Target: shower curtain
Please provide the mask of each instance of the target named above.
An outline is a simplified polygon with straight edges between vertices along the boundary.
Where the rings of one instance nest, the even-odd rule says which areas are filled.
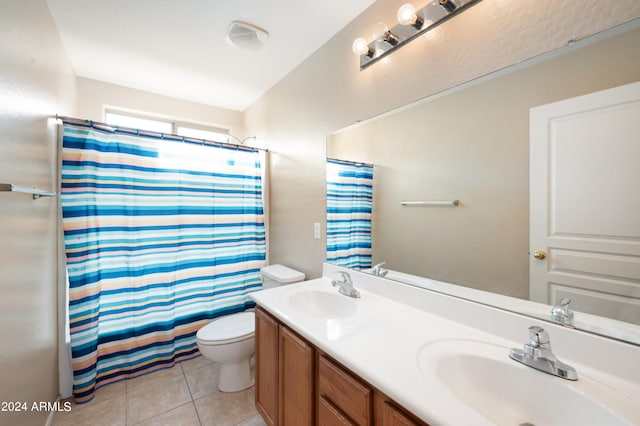
[[[371,228],[371,222],[373,195],[373,165],[332,159],[327,159],[327,262],[346,267],[358,269],[370,268],[372,259]]]
[[[73,392],[77,402],[85,402],[93,398],[95,389],[112,382],[171,366],[179,361],[198,356],[195,332],[212,319],[222,315],[242,311],[253,305],[247,295],[261,286],[259,271],[265,264],[265,234],[259,152],[255,149],[219,144],[214,145],[187,143],[181,138],[152,133],[130,132],[91,123],[81,124],[71,120],[64,123],[61,176],[61,200],[69,285],[69,317],[73,372]]]

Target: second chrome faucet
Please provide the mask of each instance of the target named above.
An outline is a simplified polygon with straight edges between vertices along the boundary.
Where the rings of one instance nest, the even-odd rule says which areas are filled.
[[[381,267],[387,262],[382,261],[384,262],[379,263],[372,268],[372,274],[376,276],[383,277],[384,277],[388,274],[388,270]]]
[[[540,327],[532,325],[529,329],[529,341],[524,345],[524,349],[512,349],[509,356],[516,361],[528,366],[544,372],[550,374],[570,380],[578,380],[577,374],[575,369],[559,361],[552,351],[549,337],[546,331]]]

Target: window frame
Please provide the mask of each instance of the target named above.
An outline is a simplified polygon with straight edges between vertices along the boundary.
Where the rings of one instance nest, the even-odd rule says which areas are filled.
[[[178,132],[178,128],[183,128],[218,133],[225,136],[226,140],[219,140],[213,139],[214,142],[233,143],[229,128],[218,126],[186,121],[165,117],[119,109],[117,108],[108,107],[104,109],[104,121],[106,124],[118,126],[116,124],[112,124],[107,121],[107,114],[116,114],[122,116],[130,117],[135,119],[150,120],[169,124],[171,128],[171,134],[181,136]],[[150,130],[148,129],[144,129],[140,128],[140,130]]]

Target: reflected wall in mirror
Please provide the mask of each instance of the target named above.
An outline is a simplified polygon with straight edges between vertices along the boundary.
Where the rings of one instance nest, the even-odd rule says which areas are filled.
[[[640,23],[636,21],[527,62],[339,131],[327,137],[327,158],[374,164],[373,205],[371,230],[372,264],[384,261],[391,270],[521,299],[529,299],[529,110],[534,107],[626,84],[640,80]],[[400,201],[455,200],[460,200],[458,207],[417,207],[401,206]]]

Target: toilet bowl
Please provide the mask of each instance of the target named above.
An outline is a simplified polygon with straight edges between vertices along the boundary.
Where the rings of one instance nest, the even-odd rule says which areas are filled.
[[[255,317],[253,312],[248,311],[221,317],[202,327],[196,334],[196,340],[201,354],[208,359],[220,363],[220,373],[218,389],[223,392],[236,392],[252,387],[249,360],[255,349],[254,331],[255,327]],[[281,265],[273,265],[262,268],[263,289],[305,280],[304,274]]]
[[[254,335],[255,321],[253,312],[245,312],[222,317],[199,329],[196,335],[197,344],[202,355],[206,358],[220,363],[220,373],[218,389],[223,392],[237,392],[248,388],[252,385],[250,375],[249,357],[254,353]]]

